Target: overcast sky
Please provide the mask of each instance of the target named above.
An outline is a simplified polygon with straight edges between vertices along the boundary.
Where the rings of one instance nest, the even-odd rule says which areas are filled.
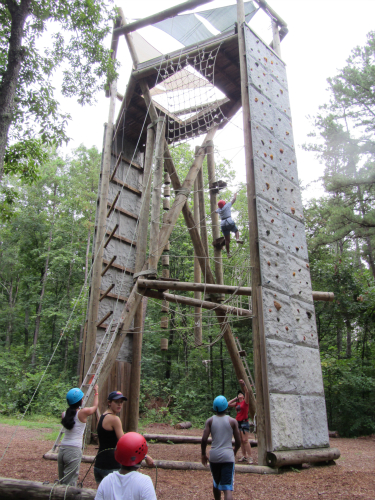
[[[300,145],[309,140],[307,136],[311,129],[311,123],[307,116],[314,116],[318,111],[318,107],[328,101],[327,84],[326,79],[336,74],[337,70],[343,67],[354,46],[365,45],[367,33],[374,29],[375,11],[375,0],[358,0],[354,2],[347,0],[269,0],[269,3],[288,25],[289,33],[281,44],[282,58],[287,65],[287,71],[293,123],[293,129],[297,154],[299,177],[307,188],[303,195],[305,199],[323,194],[315,181],[323,174],[323,168],[311,154],[303,151]],[[66,110],[70,112],[73,119],[68,128],[68,135],[73,139],[69,144],[69,149],[82,143],[88,147],[95,145],[100,149],[102,145],[103,131],[103,124],[107,121],[109,101],[103,95],[99,95],[96,106],[82,108],[72,100],[64,99],[62,103]],[[238,180],[244,180],[244,169],[241,132],[238,126],[242,128],[242,117],[237,115],[234,125],[228,125],[216,143],[220,148],[220,155],[233,160]],[[143,17],[181,3],[183,0],[139,0],[131,2],[127,0],[117,0],[116,4],[122,8],[125,15],[129,20]],[[155,28],[145,28],[139,32],[156,48],[163,53],[178,49],[181,45]],[[131,68],[131,62],[123,36],[117,53],[121,64],[118,92],[124,93]],[[272,36],[269,18],[260,10],[249,23],[257,34],[267,42],[271,42]],[[235,3],[235,0],[215,0],[194,11],[204,10]]]

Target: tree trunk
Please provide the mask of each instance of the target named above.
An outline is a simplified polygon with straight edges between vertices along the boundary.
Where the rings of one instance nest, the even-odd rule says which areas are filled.
[[[31,364],[34,366],[35,364],[36,353],[36,349],[39,333],[40,324],[42,308],[44,294],[47,281],[47,278],[52,238],[54,224],[54,220],[56,204],[56,196],[57,186],[55,183],[54,192],[54,196],[52,216],[52,225],[50,231],[46,262],[42,279],[42,287],[40,295],[39,303],[37,309],[37,314],[36,318],[34,334],[33,343],[33,348]]]
[[[225,394],[225,372],[223,354],[223,342],[224,341],[220,340],[220,356],[221,374],[221,394]]]
[[[26,52],[22,45],[23,32],[26,19],[30,13],[31,0],[21,0],[20,4],[11,0],[5,2],[11,15],[11,32],[7,57],[7,66],[5,71],[2,75],[2,79],[0,85],[0,183],[4,172],[4,159],[7,143],[9,130],[13,117],[14,102],[19,75],[22,63]]]
[[[169,341],[169,350],[167,351],[166,370],[165,378],[170,380],[171,376],[172,356],[170,350],[171,347],[173,343],[175,330],[175,313],[174,309],[170,309],[170,316],[171,314],[170,320]]]
[[[13,327],[13,319],[14,311],[13,311],[16,303],[20,278],[18,277],[17,277],[15,294],[14,291],[13,293],[14,288],[13,279],[12,277],[9,292],[9,316],[7,328],[6,339],[6,349],[8,349],[9,350],[11,342],[12,331]]]
[[[25,312],[25,316],[24,333],[24,344],[26,349],[28,348],[29,334],[29,308],[27,305]]]
[[[342,358],[341,357],[342,347],[342,331],[339,325],[337,325],[336,328],[337,346],[337,351],[338,359]]]

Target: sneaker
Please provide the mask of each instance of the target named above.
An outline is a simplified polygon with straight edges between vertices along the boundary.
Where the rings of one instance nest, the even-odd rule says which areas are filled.
[[[248,463],[248,457],[244,456],[237,461],[240,463]]]

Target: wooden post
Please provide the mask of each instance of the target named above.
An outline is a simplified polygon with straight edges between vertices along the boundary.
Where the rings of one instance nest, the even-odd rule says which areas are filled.
[[[206,253],[207,257],[209,256],[207,231],[205,203],[204,194],[203,168],[201,168],[198,174],[197,179],[198,194],[199,206],[199,212],[200,230],[202,242]]]
[[[163,165],[165,129],[165,118],[157,118],[157,125],[155,147],[155,156],[153,180],[152,200],[151,217],[150,242],[150,249],[149,268],[157,270],[157,265],[159,258],[157,258],[159,233],[160,228],[159,221],[160,216],[161,194],[163,179]]]
[[[84,366],[84,373],[86,373],[92,361],[95,352],[96,344],[96,324],[98,316],[102,267],[102,263],[104,248],[104,240],[106,232],[107,216],[107,199],[109,187],[109,183],[111,160],[111,155],[113,128],[117,90],[117,82],[115,81],[111,84],[110,93],[110,100],[108,120],[105,135],[105,139],[103,155],[103,164],[101,174],[101,183],[97,227],[95,237],[94,252],[94,256],[88,313],[87,333],[86,338]]]
[[[212,225],[212,237],[214,241],[220,237],[220,225],[219,216],[216,212],[217,206],[217,195],[211,189],[209,190],[210,198],[211,221]],[[214,146],[213,141],[206,142],[207,163],[208,171],[208,181],[210,187],[216,180],[214,153]],[[224,284],[222,260],[222,251],[214,246],[214,258],[216,282],[219,286]],[[216,298],[220,299],[220,296]]]
[[[280,37],[279,30],[277,22],[273,19],[272,18],[272,22],[273,42],[273,49],[278,56],[281,57],[281,50]]]
[[[241,83],[241,90],[243,113],[243,122],[246,174],[249,226],[250,254],[250,260],[252,268],[252,289],[256,290],[261,281],[260,270],[260,263],[258,241],[258,234],[255,191],[255,184],[253,154],[251,136],[251,118],[248,92],[247,87],[248,82],[246,62],[246,50],[244,32],[245,20],[243,0],[237,0],[238,37]],[[252,320],[252,325],[254,358],[256,389],[257,399],[256,403],[257,425],[258,447],[258,461],[259,465],[267,465],[266,454],[265,417],[263,394],[262,365],[259,332],[259,319],[257,316],[258,307],[257,300],[257,293],[252,293],[252,309],[255,315]]]
[[[200,345],[202,342],[202,309],[198,307],[195,307],[194,316],[194,339],[195,345]],[[194,220],[197,228],[199,231],[200,212],[198,190],[198,179],[195,180],[194,187]],[[197,283],[201,283],[201,270],[198,258],[194,250],[194,281]],[[201,291],[194,291],[194,299],[201,300]]]
[[[136,432],[138,431],[141,366],[142,343],[143,333],[143,301],[141,301],[135,314],[132,354],[132,364],[129,384],[130,388],[129,398],[127,410],[128,415],[126,432]],[[143,198],[137,234],[137,248],[135,266],[135,272],[140,272],[146,259],[147,245],[148,217],[150,208],[151,188],[151,174],[155,139],[155,135],[152,124],[147,129],[146,149],[144,167],[142,195]]]

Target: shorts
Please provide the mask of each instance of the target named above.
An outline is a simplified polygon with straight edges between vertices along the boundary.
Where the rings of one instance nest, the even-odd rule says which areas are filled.
[[[121,469],[99,469],[101,468],[94,467],[94,477],[97,484],[101,484],[100,483],[105,477],[113,472],[119,471]]]
[[[234,476],[235,466],[234,462],[216,463],[210,462],[210,468],[213,479],[213,487],[221,491],[225,491],[228,490],[233,491],[234,481]]]
[[[224,236],[226,236],[230,234],[231,232],[235,233],[239,230],[238,229],[234,222],[233,224],[227,224],[223,226],[221,226],[221,230]]]
[[[241,433],[241,431],[245,433],[246,432],[250,432],[250,425],[248,420],[243,420],[245,421],[237,421],[239,430]]]

